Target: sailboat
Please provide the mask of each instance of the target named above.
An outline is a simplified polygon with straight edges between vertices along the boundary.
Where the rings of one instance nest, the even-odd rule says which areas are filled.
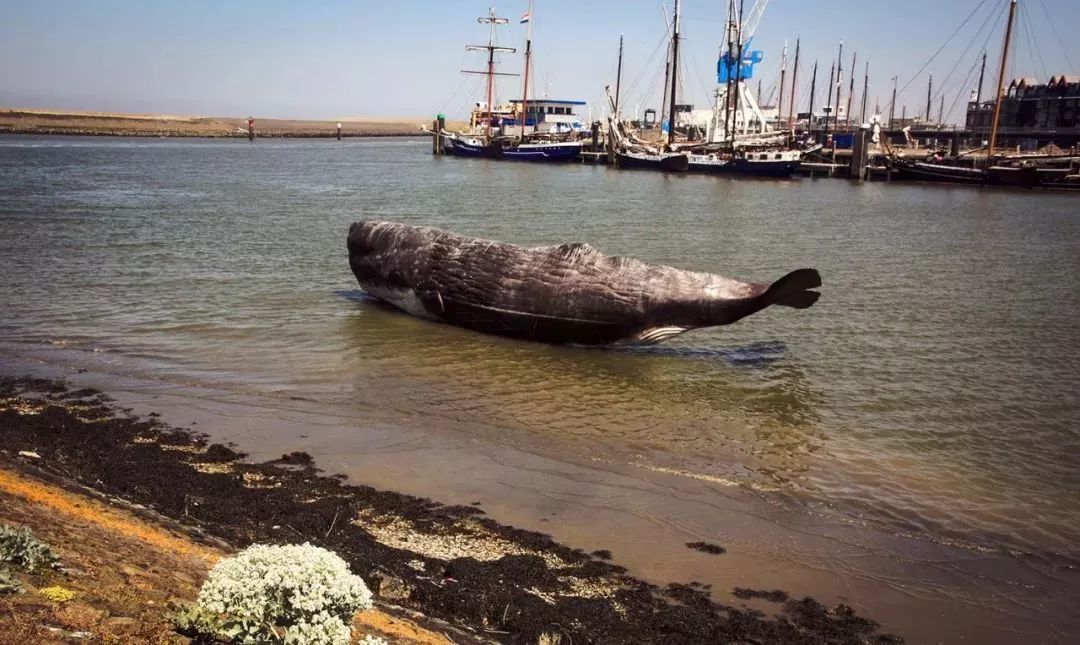
[[[637,138],[629,131],[619,112],[618,95],[618,87],[614,100],[609,94],[612,110],[608,120],[608,137],[609,145],[613,150],[615,163],[619,168],[632,169],[646,169],[670,172],[686,172],[689,167],[689,157],[684,153],[671,150],[675,137],[675,104],[677,93],[678,61],[678,48],[680,32],[680,0],[675,0],[671,45],[671,63],[670,86],[663,87],[666,93],[670,87],[671,107],[669,111],[668,142],[667,147],[650,144]],[[619,68],[621,74],[621,46]]]
[[[1064,190],[1080,190],[1080,178],[1072,168],[1072,156],[1036,155],[1008,156],[995,154],[1004,93],[1004,83],[1016,14],[1018,0],[1011,0],[1003,45],[989,138],[985,158],[981,166],[973,159],[962,159],[970,152],[948,158],[920,161],[902,158],[891,152],[888,162],[897,179],[985,186],[1036,188],[1050,188]],[[1067,162],[1069,166],[1061,166],[1062,161]]]
[[[749,47],[768,0],[757,0],[745,21],[742,12],[742,3],[728,0],[725,40],[726,48],[718,60],[717,71],[718,86],[714,94],[713,114],[708,125],[705,141],[688,143],[690,170],[697,172],[745,175],[782,178],[791,176],[801,163],[803,151],[788,145],[788,132],[773,130],[754,97],[747,89],[746,81],[752,78],[755,65],[763,59],[761,51],[750,51]]]
[[[468,132],[453,132],[444,130],[440,133],[446,153],[457,156],[524,161],[569,161],[579,158],[583,143],[573,140],[542,140],[526,135],[528,107],[528,83],[531,60],[532,2],[521,21],[529,25],[525,53],[523,100],[519,103],[521,111],[519,116],[514,108],[499,109],[494,105],[495,77],[518,75],[496,72],[496,52],[516,53],[516,48],[496,46],[496,28],[509,22],[508,18],[496,16],[494,8],[489,9],[488,15],[478,18],[478,22],[489,25],[489,39],[487,45],[466,45],[466,51],[487,51],[487,67],[484,71],[463,70],[464,73],[485,75],[486,79],[486,102],[478,105],[473,111]],[[503,126],[508,122],[516,122],[521,128],[518,136],[502,134]]]

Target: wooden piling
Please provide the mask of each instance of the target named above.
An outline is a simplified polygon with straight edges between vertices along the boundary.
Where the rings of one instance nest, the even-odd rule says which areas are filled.
[[[869,130],[861,128],[853,134],[853,144],[852,153],[849,163],[849,177],[861,180],[865,178],[866,171],[868,163],[869,139]]]
[[[338,141],[341,141],[342,137],[342,125],[339,121],[339,123],[337,123],[337,127],[336,136]]]
[[[591,133],[592,137],[591,150],[597,153],[600,149],[599,142],[600,121],[594,121],[591,126]]]

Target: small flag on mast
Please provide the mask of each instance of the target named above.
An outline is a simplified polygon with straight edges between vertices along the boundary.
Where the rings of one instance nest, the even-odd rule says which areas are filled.
[[[522,15],[520,19],[519,24],[524,24],[530,22],[531,18],[531,15],[529,11],[525,11]]]

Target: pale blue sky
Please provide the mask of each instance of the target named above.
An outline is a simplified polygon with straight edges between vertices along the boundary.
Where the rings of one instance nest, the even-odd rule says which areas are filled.
[[[484,0],[283,2],[270,0],[162,0],[150,1],[0,0],[0,106],[291,118],[335,118],[347,116],[425,116],[440,111],[461,117],[479,96],[480,78],[461,75],[459,69],[482,67],[481,54],[465,54],[464,44],[485,42],[486,30],[474,20],[492,4]],[[766,98],[774,92],[783,41],[803,36],[799,107],[806,108],[811,65],[818,58],[821,104],[830,64],[843,37],[846,78],[853,51],[858,53],[856,86],[861,88],[863,63],[870,60],[871,108],[876,96],[887,111],[893,74],[910,86],[897,101],[912,113],[925,110],[927,71],[935,73],[934,116],[938,109],[938,88],[946,88],[946,111],[964,86],[974,85],[975,61],[986,43],[990,70],[997,70],[1007,0],[771,0],[753,44],[766,55],[758,71]],[[670,12],[674,0],[537,0],[534,13],[534,47],[538,93],[589,101],[599,117],[605,83],[613,84],[618,36],[625,34],[624,105],[658,106],[663,62],[664,10]],[[1080,15],[1079,0],[1022,0],[1011,76],[1080,72],[1080,40],[1074,36]],[[684,101],[703,105],[712,86],[725,4],[718,0],[684,0]],[[527,0],[494,2],[498,13],[513,20],[500,30],[502,44],[522,47],[526,28],[516,22],[527,5]],[[914,76],[968,16],[970,20],[930,65]],[[520,92],[519,79],[502,82],[500,98],[516,97]],[[521,71],[521,57],[506,55],[502,71]],[[968,93],[965,89],[952,115],[959,116]],[[997,71],[988,71],[986,85],[991,88]]]

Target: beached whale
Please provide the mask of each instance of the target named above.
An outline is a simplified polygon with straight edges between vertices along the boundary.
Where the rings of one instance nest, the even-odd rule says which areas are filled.
[[[585,244],[527,247],[462,236],[438,229],[387,222],[360,221],[350,226],[347,244],[351,268],[362,289],[406,312],[483,332],[543,342],[597,345],[618,343],[655,344],[692,329],[730,324],[774,304],[799,309],[810,307],[819,297],[820,276],[815,269],[798,269],[769,284],[744,282],[716,275],[651,264],[635,258],[608,256]]]

